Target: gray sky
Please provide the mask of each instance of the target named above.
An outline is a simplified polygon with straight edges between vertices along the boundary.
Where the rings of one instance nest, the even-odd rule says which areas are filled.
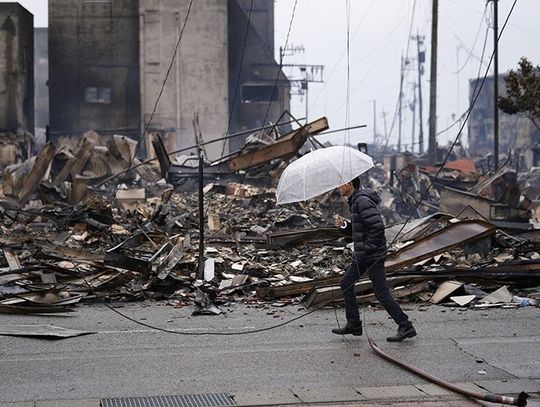
[[[373,127],[373,100],[377,101],[377,131],[383,132],[382,110],[387,111],[387,125],[389,130],[399,92],[400,60],[406,51],[413,7],[416,3],[412,32],[426,35],[426,68],[422,83],[424,103],[424,134],[426,139],[429,101],[429,69],[431,21],[431,0],[350,0],[350,125],[367,124],[369,128],[351,131],[350,136],[353,141],[372,141]],[[326,115],[332,128],[345,128],[347,107],[346,10],[346,0],[298,0],[288,44],[305,46],[305,53],[285,58],[284,63],[325,64],[325,84],[311,84],[308,101],[310,118]],[[439,0],[438,100],[438,131],[453,123],[452,115],[460,116],[468,107],[468,80],[477,77],[487,25],[493,19],[491,2],[483,18],[486,0]],[[526,56],[536,64],[540,64],[540,28],[537,21],[540,16],[540,0],[519,0],[499,43],[499,73],[515,68],[520,57]],[[276,48],[284,44],[295,0],[276,0]],[[412,131],[412,116],[408,104],[412,99],[412,82],[418,78],[414,63],[412,72],[408,72],[404,85],[405,100],[403,130],[403,143],[409,143]],[[514,0],[499,0],[499,29],[501,28]],[[493,49],[493,30],[490,29],[482,71],[483,76]],[[305,104],[296,98],[292,111],[299,116],[304,116]],[[457,126],[440,137],[443,143],[457,135]],[[409,57],[417,57],[416,42],[410,42]],[[332,142],[343,142],[345,133],[332,137]],[[397,143],[397,128],[393,131],[390,143]]]
[[[384,133],[382,112],[386,112],[388,130],[394,114],[399,90],[400,59],[406,52],[413,7],[412,32],[426,36],[426,62],[422,85],[424,101],[424,132],[427,138],[427,127],[429,99],[429,65],[431,14],[431,0],[350,0],[350,83],[349,124],[368,124],[367,128],[339,134],[331,138],[334,143],[341,143],[347,137],[356,142],[373,140],[373,100],[377,101],[377,131]],[[310,118],[326,116],[332,129],[345,127],[347,120],[347,108],[346,8],[347,0],[298,0],[288,45],[305,46],[305,53],[285,57],[284,64],[312,64],[325,66],[324,84],[311,83],[308,97]],[[492,21],[491,2],[484,16],[486,0],[440,0],[439,22],[438,105],[438,130],[442,129],[453,122],[453,115],[460,116],[468,107],[468,80],[477,77],[487,25]],[[540,16],[540,0],[519,0],[499,44],[499,71],[503,72],[516,67],[520,57],[526,56],[536,64],[540,64],[540,28],[537,21]],[[275,37],[276,52],[284,45],[295,0],[276,0]],[[412,100],[412,87],[417,77],[414,62],[404,81],[405,104],[403,110],[403,144],[410,143],[412,120],[408,105]],[[34,14],[34,26],[47,26],[47,0],[19,0],[21,4]],[[499,0],[499,26],[501,27],[514,0]],[[305,115],[305,100],[298,96],[293,99],[292,112],[299,118]],[[484,72],[493,49],[493,31],[489,30],[482,72]],[[442,143],[456,136],[457,126],[440,137]],[[416,57],[416,42],[409,44],[409,57]],[[397,124],[390,139],[391,144],[397,142]]]

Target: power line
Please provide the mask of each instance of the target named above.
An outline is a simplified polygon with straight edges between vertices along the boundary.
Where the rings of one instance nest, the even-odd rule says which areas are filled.
[[[98,56],[97,55],[96,61],[100,61],[112,44],[112,40],[114,33],[115,33],[121,19],[128,0],[124,0],[119,14],[116,19],[107,41],[105,48],[104,47]]]
[[[177,41],[174,50],[172,57],[160,90],[154,104],[151,114],[142,134],[141,138],[137,142],[135,152],[131,158],[130,156],[130,161],[129,166],[131,166],[133,158],[136,156],[141,144],[144,139],[146,135],[155,113],[160,99],[164,90],[167,81],[169,76],[177,54],[179,46],[191,12],[192,6],[194,0],[190,0],[184,21]]]
[[[280,55],[279,65],[274,83],[272,90],[272,94],[268,103],[265,115],[262,125],[264,126],[268,117],[270,108],[272,103],[280,76],[282,72],[283,63],[284,55]],[[289,40],[290,34],[292,27],[295,15],[298,0],[295,0],[292,12],[285,43],[284,47],[286,50]]]
[[[347,65],[346,78],[346,108],[345,127],[350,127],[350,99],[351,95],[350,86],[350,0],[346,0],[346,61]],[[348,129],[345,134],[347,139],[350,143],[350,133]]]
[[[477,40],[478,40],[482,24],[485,20],[486,13],[487,9],[487,2],[481,18],[481,20],[475,38],[472,45],[471,49],[469,51],[464,45],[460,38],[460,45],[469,52],[466,59],[461,68],[458,68],[455,72],[451,72],[449,73],[455,74],[459,74],[465,67],[466,66],[473,55],[473,51],[476,45]],[[459,37],[455,36],[458,38],[459,40]]]
[[[482,50],[479,66],[474,88],[471,95],[475,95],[479,84],[484,57],[486,49],[490,26],[489,27],[489,23],[486,28],[486,30]],[[462,120],[468,113],[472,108],[472,106],[468,106],[470,107],[455,121],[443,130],[439,131],[436,135],[439,135],[444,133],[452,128]]]
[[[346,52],[345,48],[335,62],[331,70],[329,75],[327,77],[326,81],[323,85],[312,103],[312,107],[317,102],[323,90],[328,82],[336,71],[336,69],[341,61]],[[367,17],[376,0],[372,0],[372,1],[366,10],[362,18],[355,29],[351,38],[352,40],[356,36],[364,21]],[[375,48],[372,50],[376,50],[379,48]]]
[[[230,109],[227,130],[227,136],[230,132],[230,129],[238,92],[241,76],[246,47],[247,43],[249,30],[251,25],[251,19],[254,1],[255,0],[251,0],[250,5],[246,27],[243,42],[240,61],[235,85],[235,89],[231,108]],[[220,162],[222,158],[223,158],[227,141],[225,140],[222,146],[222,150],[220,156]]]
[[[364,75],[352,89],[351,93],[354,94],[359,87],[364,81],[368,76],[384,54],[394,34],[403,22],[400,15],[399,15],[395,24],[393,24],[393,28],[391,32],[381,41],[359,59],[352,62],[351,66],[353,67],[360,63],[364,61],[374,53],[378,52],[377,56]],[[311,107],[316,106],[316,103],[325,88],[329,82],[329,78],[327,78],[323,87],[313,102],[312,101]],[[344,105],[342,101],[339,106],[334,113],[340,112]]]
[[[263,129],[267,120],[272,102],[274,98],[278,83],[280,75],[282,74],[283,62],[284,57],[283,53],[280,53],[280,57],[279,66],[277,70],[276,77],[272,89],[272,93],[269,101],[267,107],[264,119],[262,123]],[[286,49],[288,45],[290,35],[294,19],[298,0],[295,0],[293,7],[286,37],[286,40],[283,48]],[[251,154],[248,164],[247,168],[250,167],[254,157],[254,154]],[[247,170],[242,177],[242,182],[244,182],[247,175]],[[270,134],[277,125],[277,123],[271,127]],[[279,121],[283,115],[283,113],[278,120]]]
[[[385,150],[388,143],[391,135],[394,128],[400,107],[400,103],[402,98],[401,90],[400,88],[400,93],[397,100],[395,109],[391,125],[390,130],[387,135],[385,143]],[[412,33],[414,17],[416,6],[416,0],[414,0],[413,5],[411,16],[411,20],[409,29],[409,33],[407,37],[407,44],[406,51],[405,60],[408,60],[408,55],[409,49]],[[400,76],[404,81],[404,77],[406,70],[406,64],[402,64]]]

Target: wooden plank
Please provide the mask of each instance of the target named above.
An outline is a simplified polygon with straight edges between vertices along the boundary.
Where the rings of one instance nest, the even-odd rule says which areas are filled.
[[[6,258],[10,271],[14,271],[19,270],[22,268],[19,260],[17,255],[12,252],[9,249],[5,248],[3,249],[4,257]]]
[[[30,196],[35,190],[42,180],[46,173],[54,157],[55,151],[55,147],[50,141],[42,148],[37,157],[34,166],[24,181],[23,187],[18,196],[19,202],[25,203]]]
[[[292,231],[290,232],[280,232],[267,234],[267,240],[269,245],[284,247],[315,240],[335,240],[344,235],[335,227],[323,227],[319,228]]]
[[[342,276],[332,276],[334,277],[329,277],[312,281],[300,283],[293,283],[281,286],[271,287],[261,287],[256,290],[258,297],[262,299],[275,299],[290,296],[295,296],[308,293],[313,289],[317,287],[322,287],[335,285],[340,283]]]
[[[409,286],[400,288],[395,290],[391,290],[392,296],[397,299],[406,297],[415,294],[428,291],[430,290],[429,282],[422,282]],[[373,302],[377,301],[377,300],[374,294],[369,294],[365,295],[357,296],[357,301],[359,304]],[[336,303],[343,303],[345,300],[341,299]]]
[[[296,139],[292,139],[278,142],[274,144],[260,148],[256,150],[252,150],[233,159],[229,162],[229,167],[231,171],[238,171],[246,169],[272,160],[278,158],[286,157],[294,154],[304,143],[307,138],[307,134],[298,134]]]
[[[320,287],[314,288],[302,301],[303,305],[307,308],[328,302],[329,303],[338,303],[343,300],[343,297],[341,289],[339,285],[334,286]],[[372,283],[368,277],[364,277],[355,284],[355,292],[358,294],[356,295],[372,291]],[[387,278],[388,286],[392,287],[406,283],[415,279],[408,276],[400,276],[396,277]]]
[[[72,183],[72,187],[70,195],[68,201],[70,205],[76,205],[83,200],[86,196],[88,192],[88,187],[87,183],[89,178],[76,175]]]
[[[59,185],[65,181],[70,174],[74,177],[76,175],[80,173],[90,158],[91,157],[94,144],[93,142],[86,138],[85,138],[82,145],[75,156],[67,161],[63,168],[57,175],[52,182],[56,185]]]
[[[249,168],[272,160],[273,159],[291,156],[304,144],[308,136],[321,132],[328,129],[328,124],[327,119],[323,117],[299,129],[297,129],[280,138],[273,144],[254,150],[248,151],[234,158],[229,161],[229,167],[231,171],[237,171]]]

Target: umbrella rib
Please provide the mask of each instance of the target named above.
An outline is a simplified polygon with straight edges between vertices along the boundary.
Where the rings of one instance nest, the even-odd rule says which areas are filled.
[[[306,200],[309,198],[306,198],[306,169],[307,165],[304,165],[304,169],[303,180],[304,178],[303,192],[304,200]]]
[[[330,162],[335,168],[337,172],[340,177],[340,181],[344,180],[343,179],[343,178],[342,174],[338,168],[334,163],[334,162],[329,160]],[[341,185],[341,183],[337,185],[337,186]]]

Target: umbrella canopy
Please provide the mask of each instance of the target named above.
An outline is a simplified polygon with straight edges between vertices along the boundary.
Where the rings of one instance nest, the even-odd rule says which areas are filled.
[[[290,164],[283,173],[279,181],[277,189],[277,204],[283,204],[308,200],[324,193],[352,180],[373,167],[372,157],[352,148],[343,146],[334,146],[317,150],[307,154]]]

